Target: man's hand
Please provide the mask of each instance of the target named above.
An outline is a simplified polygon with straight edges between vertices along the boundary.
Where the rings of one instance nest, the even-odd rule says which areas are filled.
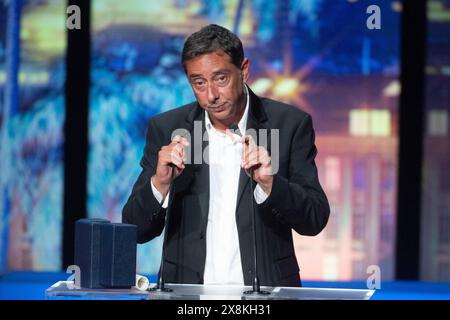
[[[271,158],[268,152],[265,148],[261,146],[257,146],[252,136],[248,135],[241,138],[241,142],[243,143],[243,159],[241,165],[241,167],[245,169],[247,174],[250,176],[250,169],[253,169],[253,180],[257,182],[268,195],[270,195],[272,187],[273,181],[273,176],[271,162]]]
[[[171,181],[181,174],[185,167],[184,160],[185,162],[185,147],[189,146],[189,143],[186,138],[176,135],[170,144],[162,147],[158,154],[158,161],[155,175],[151,178],[153,184],[165,199],[169,191]],[[173,170],[175,171],[173,176]]]

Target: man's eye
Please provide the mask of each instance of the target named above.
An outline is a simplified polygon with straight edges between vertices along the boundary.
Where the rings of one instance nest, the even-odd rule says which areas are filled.
[[[216,78],[216,80],[219,84],[220,83],[225,83],[227,80],[227,76],[223,75],[219,76]]]
[[[204,86],[204,81],[196,81],[193,83],[195,87],[200,88]]]

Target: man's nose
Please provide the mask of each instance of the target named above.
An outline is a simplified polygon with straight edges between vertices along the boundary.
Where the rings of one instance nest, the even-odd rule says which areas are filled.
[[[209,86],[208,84],[207,95],[208,101],[210,104],[214,103],[218,100],[219,96],[219,93],[217,89],[214,84],[210,84]]]

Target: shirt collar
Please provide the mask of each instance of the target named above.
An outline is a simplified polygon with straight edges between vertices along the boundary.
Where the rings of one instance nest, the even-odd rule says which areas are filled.
[[[238,124],[238,127],[240,131],[243,136],[245,134],[249,108],[250,98],[247,85],[244,84],[244,91],[246,98],[246,104],[244,113],[240,120]],[[205,109],[205,124],[207,131],[214,130],[218,132],[214,127],[211,122],[208,112]]]

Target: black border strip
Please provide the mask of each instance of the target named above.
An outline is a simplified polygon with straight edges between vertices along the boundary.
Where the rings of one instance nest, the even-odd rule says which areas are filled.
[[[65,136],[64,153],[64,198],[63,247],[63,268],[73,264],[74,250],[74,229],[76,220],[86,217],[87,213],[86,205],[87,195],[88,114],[89,104],[90,70],[90,0],[67,0],[67,6],[76,5],[81,9],[81,29],[67,29],[66,74],[65,99],[66,113],[64,132]]]
[[[398,183],[396,261],[396,280],[419,280],[420,274],[420,232],[421,210],[422,166],[424,114],[424,97],[425,81],[424,74],[425,68],[427,11],[426,0],[417,0],[413,1],[403,1],[401,57],[401,91],[399,111],[399,148]]]

